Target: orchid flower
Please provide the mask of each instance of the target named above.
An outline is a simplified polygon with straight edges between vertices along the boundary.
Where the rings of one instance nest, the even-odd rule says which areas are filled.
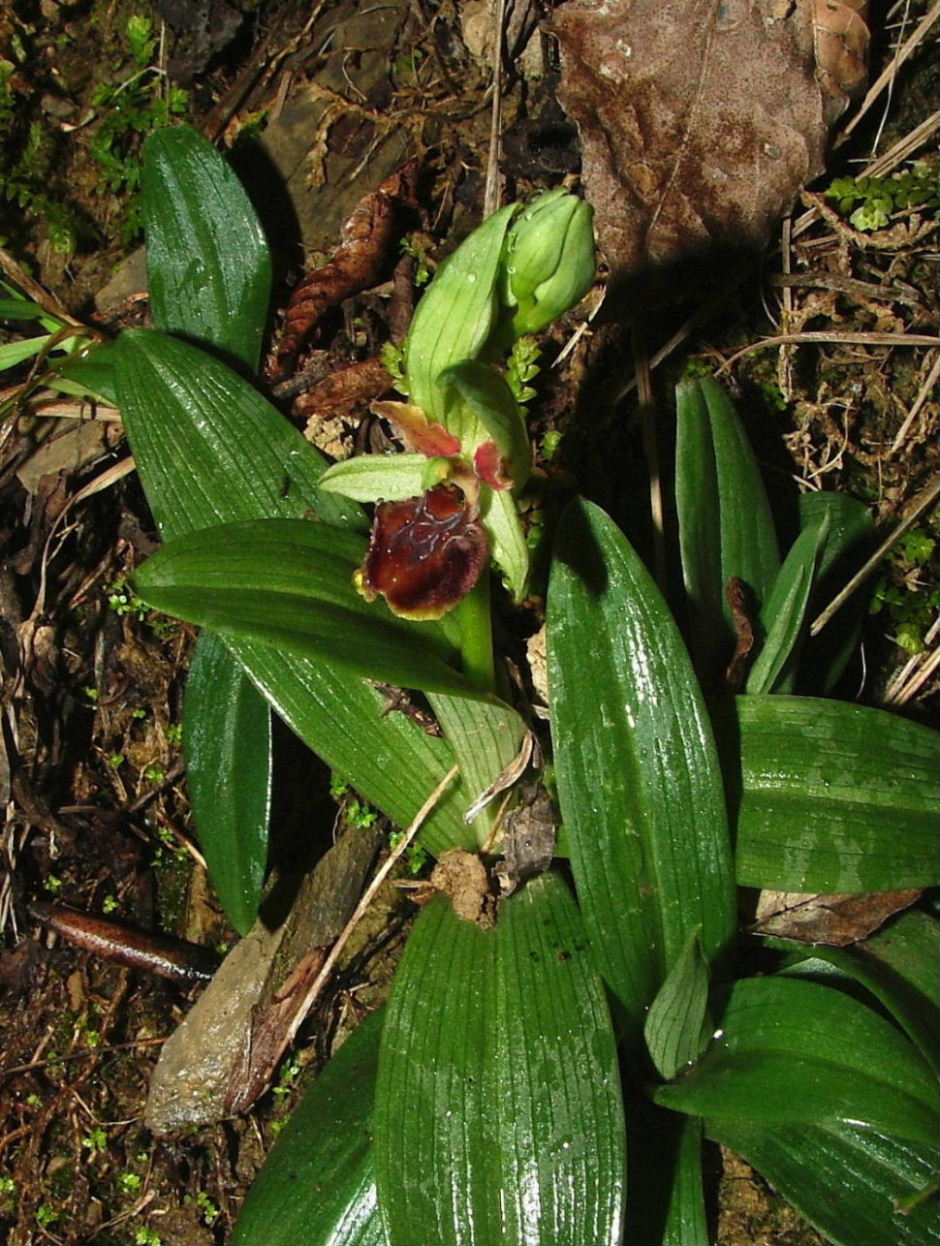
[[[513,204],[493,214],[441,266],[418,307],[402,354],[408,402],[378,402],[372,409],[389,422],[405,449],[401,454],[360,456],[334,465],[321,479],[321,487],[362,502],[377,502],[369,550],[355,578],[359,591],[370,601],[381,594],[395,614],[412,619],[438,619],[472,591],[491,556],[516,599],[524,597],[528,575],[528,550],[513,496],[526,485],[531,466],[531,450],[522,407],[491,355],[524,334],[542,327],[580,300],[594,279],[594,249],[590,207],[564,190],[547,192],[526,209]]]

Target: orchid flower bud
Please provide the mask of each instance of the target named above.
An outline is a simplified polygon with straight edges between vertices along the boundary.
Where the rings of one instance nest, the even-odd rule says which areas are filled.
[[[542,194],[521,214],[509,231],[505,256],[503,302],[513,311],[511,327],[514,336],[537,332],[578,303],[594,282],[596,270],[592,207],[560,187]]]

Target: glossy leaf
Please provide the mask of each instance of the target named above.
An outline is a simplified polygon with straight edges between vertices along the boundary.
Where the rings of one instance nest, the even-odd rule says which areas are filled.
[[[375,1145],[377,1186],[390,1240],[400,1246],[568,1246],[572,1243],[620,1244],[625,1165],[624,1130],[615,1045],[603,987],[590,962],[577,909],[560,877],[543,874],[504,902],[496,930],[485,932],[455,915],[448,899],[438,896],[422,910],[410,938],[394,984],[383,1037],[376,1096]]]
[[[723,1119],[706,1122],[707,1135],[738,1153],[759,1172],[830,1241],[840,1246],[872,1246],[876,1243],[894,1246],[934,1246],[940,1234],[936,1197],[920,1198],[936,1176],[936,1147],[914,1144],[870,1130],[836,1123],[824,1126],[812,1122],[774,1127]],[[909,1211],[900,1211],[899,1205],[908,1199],[920,1201]]]
[[[940,954],[940,928],[936,919],[923,912],[910,910],[866,940],[849,948],[814,946],[809,955],[804,949],[794,953],[792,943],[769,938],[768,945],[791,952],[792,964],[785,972],[812,973],[817,964],[828,970],[833,967],[846,978],[865,987],[897,1022],[936,1072],[940,1072],[940,991],[936,970]]]
[[[734,986],[710,1048],[690,1071],[673,1083],[656,1089],[653,1098],[662,1106],[705,1118],[755,1122],[766,1126],[838,1123],[866,1128],[929,1146],[935,1139],[937,1127],[936,1085],[919,1053],[889,1021],[845,993],[813,982],[779,976],[738,981]]]
[[[726,949],[734,927],[733,878],[721,780],[711,729],[691,663],[668,608],[638,557],[608,517],[589,503],[575,503],[563,515],[554,552],[547,613],[549,679],[558,795],[578,894],[599,967],[637,1029],[692,930],[700,926],[703,952],[710,963]]]
[[[741,768],[737,814],[736,871],[739,885],[805,892],[856,893],[932,886],[939,880],[936,848],[937,764],[938,734],[926,727],[880,710],[834,701],[778,696],[736,698],[737,724],[725,733],[729,747],[740,748]]]
[[[319,493],[317,483],[325,465],[317,451],[266,402],[227,368],[189,345],[159,334],[138,331],[124,334],[113,347],[121,408],[141,478],[152,508],[167,537],[220,523],[275,515],[300,517],[312,509],[330,522],[366,526],[356,505]],[[453,763],[450,749],[400,713],[388,713],[387,699],[375,689],[324,664],[302,659],[286,661],[266,644],[244,639],[228,644],[276,711],[325,762],[347,778],[365,798],[400,825],[407,825]],[[469,800],[457,784],[444,797],[424,829],[430,851],[474,842],[473,831],[462,823],[459,813]]]
[[[699,932],[695,928],[690,933],[685,945],[650,1007],[644,1025],[644,1034],[651,1059],[662,1077],[669,1080],[698,1057],[707,1039],[705,1032],[709,978],[707,966],[699,944]]]
[[[843,493],[817,491],[799,495],[799,512],[801,525],[804,529],[828,521],[829,531],[821,553],[810,610],[811,619],[838,593],[860,567],[874,546],[874,525],[869,507]],[[805,638],[796,691],[815,693],[827,693],[834,687],[851,659],[857,654],[868,598],[864,591],[859,591],[838,613],[836,620],[816,636]]]
[[[126,330],[114,346],[119,402],[141,479],[164,539],[221,522],[272,516],[300,517],[312,511],[328,524],[365,528],[364,518],[358,505],[319,491],[318,482],[326,466],[324,459],[281,414],[246,382],[212,356],[168,335],[146,330]]]
[[[154,131],[143,146],[142,196],[147,242],[150,303],[155,326],[219,350],[253,371],[257,368],[271,294],[271,262],[268,246],[256,214],[238,178],[220,153],[199,133],[187,125]]]
[[[382,1021],[381,1011],[371,1016],[350,1036],[302,1097],[277,1139],[244,1202],[229,1246],[385,1246],[386,1239],[377,1203],[371,1143],[373,1101]]]
[[[667,1207],[664,1230],[661,1238],[662,1246],[711,1246],[703,1184],[702,1157],[702,1122],[696,1118],[685,1117],[681,1119],[675,1165]]]
[[[269,707],[246,678],[220,638],[209,631],[200,635],[187,679],[184,718],[184,741],[189,795],[200,844],[213,884],[229,920],[239,934],[246,934],[255,921],[265,878],[270,803],[272,739]]]
[[[726,598],[727,583],[733,576],[743,580],[759,609],[767,602],[780,562],[772,514],[757,463],[738,414],[724,389],[713,378],[698,378],[677,386],[676,499],[682,569],[689,605],[690,644],[701,678],[707,687],[716,682],[734,650],[734,624]]]
[[[249,637],[277,647],[285,653],[320,660],[348,673],[411,688],[480,696],[445,660],[452,652],[442,627],[401,623],[380,604],[368,603],[354,589],[351,576],[365,548],[360,536],[328,526],[299,520],[265,519],[211,527],[172,541],[145,563],[134,577],[136,591],[153,607],[218,631],[227,638]]]
[[[791,547],[777,575],[762,614],[765,637],[760,651],[749,672],[746,688],[748,693],[792,692],[795,662],[803,636],[808,626],[807,611],[822,551],[826,542],[829,528],[828,517],[824,516],[819,524],[806,527]]]
[[[464,813],[488,790],[517,757],[525,731],[525,725],[519,714],[508,705],[494,697],[487,700],[469,700],[464,698],[431,693],[429,700],[461,771],[466,802]],[[481,847],[489,840],[499,803],[497,798],[470,823],[474,846]]]
[[[242,186],[219,152],[205,138],[187,126],[153,132],[143,148],[142,201],[146,238],[151,315],[156,329],[202,342],[253,371],[258,365],[270,302],[271,260],[263,231]],[[225,645],[205,634],[200,638],[185,694],[187,778],[196,826],[213,882],[235,928],[244,934],[254,921],[266,862],[273,759],[270,709]],[[93,356],[87,361],[84,379],[94,381],[96,364]],[[278,513],[294,514],[290,504]]]

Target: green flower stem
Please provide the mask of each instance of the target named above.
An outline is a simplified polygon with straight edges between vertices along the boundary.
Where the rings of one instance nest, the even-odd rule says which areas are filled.
[[[495,673],[492,636],[489,575],[485,571],[471,591],[461,602],[456,611],[461,633],[460,647],[463,672],[466,678],[488,692],[495,691]]]

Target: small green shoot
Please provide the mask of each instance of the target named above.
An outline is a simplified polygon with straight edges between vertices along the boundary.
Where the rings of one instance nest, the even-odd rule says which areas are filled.
[[[940,204],[940,194],[937,189],[937,171],[930,161],[917,161],[907,171],[895,173],[886,178],[870,177],[836,179],[825,192],[826,197],[835,200],[841,213],[847,215],[851,226],[863,232],[872,232],[887,226],[893,214],[905,209],[916,209],[922,212],[935,212]]]

